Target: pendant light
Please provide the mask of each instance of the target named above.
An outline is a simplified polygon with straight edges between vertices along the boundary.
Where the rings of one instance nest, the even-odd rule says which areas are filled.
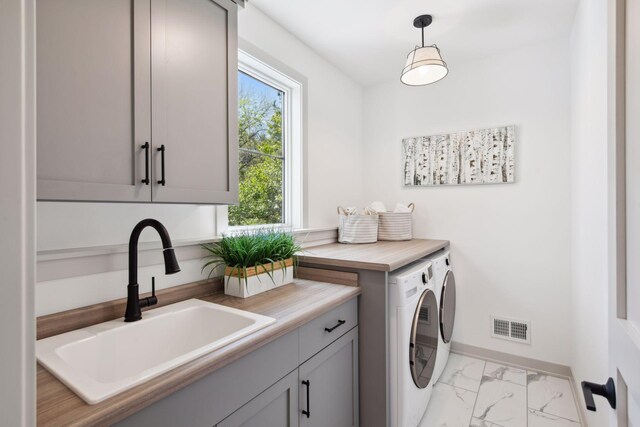
[[[422,46],[417,46],[408,54],[406,64],[402,71],[401,78],[401,82],[410,86],[418,86],[430,84],[438,81],[445,77],[448,73],[448,69],[446,64],[441,57],[440,51],[436,45],[425,46],[424,41],[424,29],[431,24],[433,19],[431,15],[422,15],[415,18],[413,22],[413,26],[422,30]]]

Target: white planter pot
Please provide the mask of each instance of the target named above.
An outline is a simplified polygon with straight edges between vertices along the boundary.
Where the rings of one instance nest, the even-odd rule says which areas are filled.
[[[282,269],[278,269],[270,272],[271,276],[266,273],[262,273],[244,278],[233,276],[229,276],[225,275],[224,279],[225,287],[224,285],[225,294],[241,298],[245,298],[259,294],[286,284],[293,283],[293,266],[289,266],[286,270]]]

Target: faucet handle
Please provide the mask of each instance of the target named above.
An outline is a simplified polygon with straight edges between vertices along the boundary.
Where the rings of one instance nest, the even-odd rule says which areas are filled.
[[[142,298],[139,301],[139,306],[142,307],[147,307],[152,306],[157,304],[158,300],[155,294],[155,278],[156,277],[152,276],[152,293],[150,297]]]

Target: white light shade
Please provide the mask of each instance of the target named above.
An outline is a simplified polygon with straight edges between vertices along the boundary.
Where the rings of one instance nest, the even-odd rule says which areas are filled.
[[[447,75],[448,71],[447,65],[442,59],[440,52],[436,45],[431,46],[417,47],[408,54],[406,65],[402,71],[401,79],[402,83],[412,86],[427,85],[439,81]]]

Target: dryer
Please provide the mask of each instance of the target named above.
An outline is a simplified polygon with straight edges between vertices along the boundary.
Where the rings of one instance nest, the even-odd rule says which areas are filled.
[[[392,427],[416,427],[425,413],[431,394],[434,382],[433,373],[436,365],[439,329],[438,325],[437,300],[435,292],[433,268],[431,262],[423,259],[390,274],[388,301],[389,324],[390,416]]]
[[[435,367],[433,375],[436,382],[439,379],[446,366],[449,356],[455,320],[456,302],[456,283],[454,274],[452,268],[449,250],[448,249],[429,258],[432,263],[434,272],[435,290],[438,306],[439,340]]]

